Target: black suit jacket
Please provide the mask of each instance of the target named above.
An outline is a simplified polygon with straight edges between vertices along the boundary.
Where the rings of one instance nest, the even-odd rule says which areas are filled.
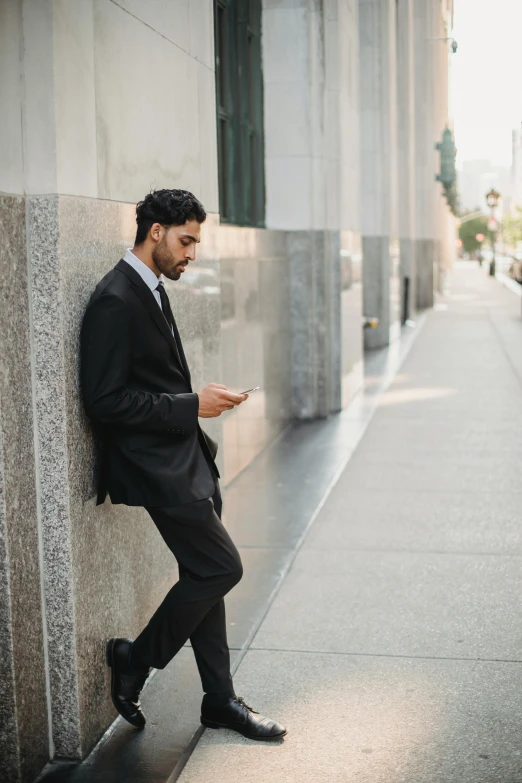
[[[108,492],[112,502],[136,506],[172,506],[212,497],[219,474],[214,461],[218,446],[198,425],[198,395],[192,391],[190,374],[176,326],[176,340],[153,294],[137,272],[123,260],[99,282],[88,303],[81,328],[81,383],[85,409],[101,439],[101,454],[97,504],[103,503]]]

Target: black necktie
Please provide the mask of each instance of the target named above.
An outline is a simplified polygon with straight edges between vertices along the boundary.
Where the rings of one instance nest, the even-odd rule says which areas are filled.
[[[188,374],[188,368],[186,368],[186,362],[184,352],[181,343],[181,339],[174,318],[169,299],[162,281],[160,281],[156,289],[159,292],[161,301],[162,311],[173,335],[177,350],[179,360],[184,370],[185,374]]]
[[[160,296],[162,310],[172,332],[173,329],[174,321],[173,314],[171,308],[169,299],[164,286],[164,282],[160,281],[156,289],[159,292]]]

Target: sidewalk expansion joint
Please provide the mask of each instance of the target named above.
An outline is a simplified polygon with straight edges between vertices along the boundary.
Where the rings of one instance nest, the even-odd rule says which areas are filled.
[[[264,652],[287,653],[309,655],[327,655],[368,658],[380,658],[422,660],[459,661],[490,663],[501,663],[522,664],[522,659],[485,658],[481,657],[457,656],[447,656],[404,654],[399,654],[352,652],[348,652],[294,649],[290,648],[279,648],[251,647],[249,651],[254,652],[260,651]]]
[[[336,545],[335,549],[323,546],[310,546],[307,551],[320,551],[324,552],[333,551],[392,555],[396,554],[401,555],[416,555],[420,554],[425,555],[456,556],[471,557],[487,557],[518,558],[522,558],[522,552],[492,552],[470,551],[444,550],[416,549],[390,549],[356,548]]]

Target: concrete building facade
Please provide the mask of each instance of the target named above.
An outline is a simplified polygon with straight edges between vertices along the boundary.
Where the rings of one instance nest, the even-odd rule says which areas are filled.
[[[216,119],[216,21],[220,12],[232,13],[237,3],[204,0],[6,0],[0,4],[0,105],[5,109],[0,127],[0,223],[4,240],[0,249],[0,674],[5,687],[0,712],[0,777],[6,781],[32,781],[49,758],[84,758],[114,718],[104,660],[105,638],[136,635],[171,583],[170,557],[142,509],[95,504],[96,447],[81,402],[78,375],[78,335],[84,308],[96,283],[134,242],[136,202],[152,189],[178,186],[195,192],[208,211],[198,261],[169,292],[197,389],[214,380],[237,390],[261,385],[247,405],[209,424],[218,441],[225,486],[295,418],[324,417],[338,412],[361,387],[363,364],[363,316],[378,316],[379,329],[365,332],[368,349],[385,345],[398,334],[403,314],[433,303],[434,271],[450,262],[448,211],[435,178],[437,162],[434,146],[447,120],[447,46],[427,40],[448,35],[448,2],[433,0],[266,0],[260,3],[264,201],[263,219],[255,224],[225,222],[220,201],[220,169],[224,166]]]
[[[522,124],[512,131],[512,161],[510,175],[510,184],[511,208],[522,205]]]

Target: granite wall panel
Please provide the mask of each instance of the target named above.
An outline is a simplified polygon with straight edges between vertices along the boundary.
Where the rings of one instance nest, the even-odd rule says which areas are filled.
[[[28,199],[29,267],[30,271],[33,356],[33,381],[37,439],[39,517],[42,539],[43,567],[52,721],[52,735],[56,755],[73,758],[81,756],[80,729],[77,696],[77,684],[72,552],[68,472],[66,394],[63,335],[64,305],[58,241],[59,235],[58,196],[35,196]]]
[[[341,408],[341,329],[340,290],[341,280],[339,231],[294,231],[287,234],[287,247],[290,270],[291,358],[293,415],[303,419],[327,415]]]
[[[3,686],[3,697],[0,703],[0,776],[11,783],[19,780],[19,752],[16,699],[12,619],[12,599],[10,587],[10,575],[5,495],[4,433],[1,425],[2,411],[0,398],[0,675]]]
[[[0,231],[3,239],[0,248],[0,429],[0,677],[3,687],[0,707],[0,778],[7,783],[32,780],[50,756],[43,635],[41,578],[40,573],[31,376],[31,349],[29,315],[29,297],[26,248],[26,200],[22,197],[0,196]]]
[[[290,308],[292,323],[292,352],[291,356],[292,376],[292,396],[293,406],[299,419],[312,417],[317,407],[317,373],[312,316],[314,309],[315,289],[313,271],[310,261],[312,257],[312,239],[311,232],[292,232],[288,238],[288,247],[291,279]]]
[[[222,382],[235,391],[240,391],[257,386],[261,387],[240,407],[223,415],[224,469],[224,483],[228,484],[275,437],[288,425],[291,417],[289,283],[289,271],[284,232],[220,226],[218,240],[221,269],[221,302]]]

